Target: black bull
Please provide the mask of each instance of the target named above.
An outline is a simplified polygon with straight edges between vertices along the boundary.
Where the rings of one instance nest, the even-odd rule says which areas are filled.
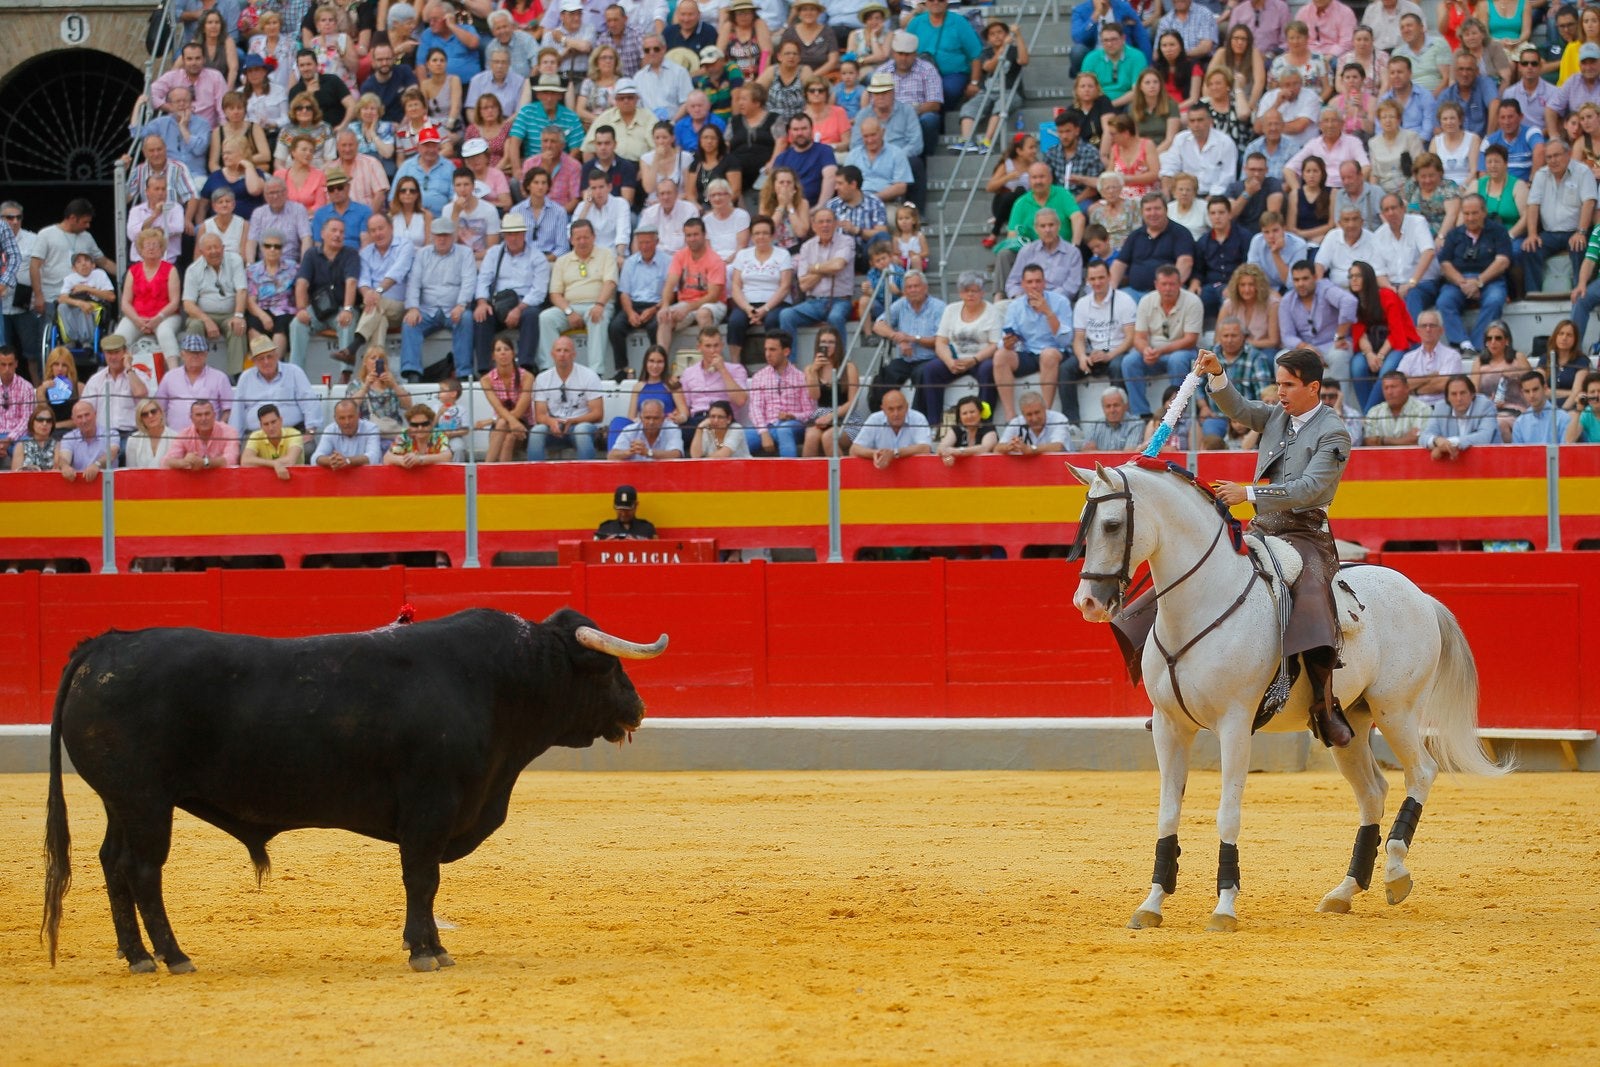
[[[62,899],[70,883],[69,832],[61,778],[63,742],[78,772],[104,801],[108,829],[100,851],[119,951],[134,972],[152,971],[160,959],[175,973],[194,969],[172,935],[160,886],[176,806],[216,826],[244,843],[260,877],[268,870],[267,843],[282,831],[303,828],[342,829],[398,844],[407,902],[404,935],[414,970],[451,965],[432,916],[441,865],[468,855],[504,822],[515,779],[531,761],[552,746],[587,747],[598,738],[619,742],[641,723],[645,707],[618,658],[651,658],[666,649],[666,636],[646,647],[610,637],[574,610],[562,609],[540,624],[481,608],[431,622],[284,641],[179,628],[107,633],[78,645],[63,672],[51,728],[44,929],[55,962]],[[154,959],[141,938],[136,912],[153,942]]]

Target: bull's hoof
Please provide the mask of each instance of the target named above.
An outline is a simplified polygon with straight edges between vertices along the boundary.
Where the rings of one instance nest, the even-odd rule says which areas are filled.
[[[1347,914],[1351,912],[1351,902],[1340,897],[1330,894],[1321,901],[1316,909],[1318,913]]]
[[[197,969],[191,960],[187,959],[168,963],[168,972],[171,974],[186,974],[195,973]]]
[[[1225,913],[1218,912],[1212,914],[1206,926],[1207,932],[1217,932],[1232,933],[1238,930],[1238,921],[1236,917]]]
[[[1156,928],[1162,925],[1163,917],[1161,913],[1142,909],[1137,910],[1127,924],[1127,929],[1141,929]]]
[[[451,956],[446,952],[442,951],[436,954],[435,959],[441,968],[454,966],[455,962]]]
[[[1408,873],[1386,883],[1386,892],[1387,900],[1390,905],[1396,905],[1404,901],[1409,895],[1413,887],[1412,877]]]
[[[409,960],[409,967],[416,972],[431,972],[439,969],[439,963],[436,957],[429,955],[412,956]]]
[[[147,958],[129,963],[128,967],[130,974],[143,974],[156,972],[157,968],[157,964],[153,958]]]

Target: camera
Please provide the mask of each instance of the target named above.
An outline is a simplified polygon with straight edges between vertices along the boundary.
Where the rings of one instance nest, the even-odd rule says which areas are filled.
[[[379,375],[386,373],[386,357],[378,357],[374,363],[375,370]]]

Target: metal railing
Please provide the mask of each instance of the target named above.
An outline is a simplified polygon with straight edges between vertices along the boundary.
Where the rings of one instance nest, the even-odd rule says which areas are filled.
[[[983,93],[998,93],[996,109],[999,119],[997,134],[980,154],[964,152],[956,158],[956,163],[938,201],[937,212],[939,220],[939,276],[941,299],[949,298],[949,276],[948,265],[952,248],[952,234],[958,236],[967,219],[980,184],[979,180],[988,170],[996,149],[1007,142],[1004,134],[1021,89],[1021,78],[1012,86],[1005,85],[1011,69],[1007,54],[1003,51],[995,71],[986,81]],[[970,155],[977,155],[977,168],[958,217],[953,226],[947,223],[945,212],[951,194],[957,186],[964,164]],[[1061,0],[1032,0],[1040,4],[1027,46],[1031,58],[1045,21],[1059,23],[1061,18]],[[1027,11],[1028,0],[1021,1],[1018,19],[1019,25]],[[972,136],[979,137],[979,126],[975,123]]]
[[[113,175],[116,260],[118,267],[117,281],[119,286],[129,267],[128,244],[125,235],[128,207],[128,179],[133,170],[142,160],[142,136],[138,133],[156,114],[148,99],[154,81],[172,66],[173,60],[180,53],[184,30],[178,19],[177,0],[161,0],[159,9],[169,29],[160,43],[162,47],[147,57],[144,67],[143,94],[145,102],[132,117],[129,148],[127,152],[128,161],[125,165],[120,158],[115,162]]]

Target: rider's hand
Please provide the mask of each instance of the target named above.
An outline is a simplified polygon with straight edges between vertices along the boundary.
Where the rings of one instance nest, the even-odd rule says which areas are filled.
[[[1220,375],[1224,372],[1220,361],[1214,352],[1207,350],[1201,350],[1193,368],[1196,373],[1211,375]]]

